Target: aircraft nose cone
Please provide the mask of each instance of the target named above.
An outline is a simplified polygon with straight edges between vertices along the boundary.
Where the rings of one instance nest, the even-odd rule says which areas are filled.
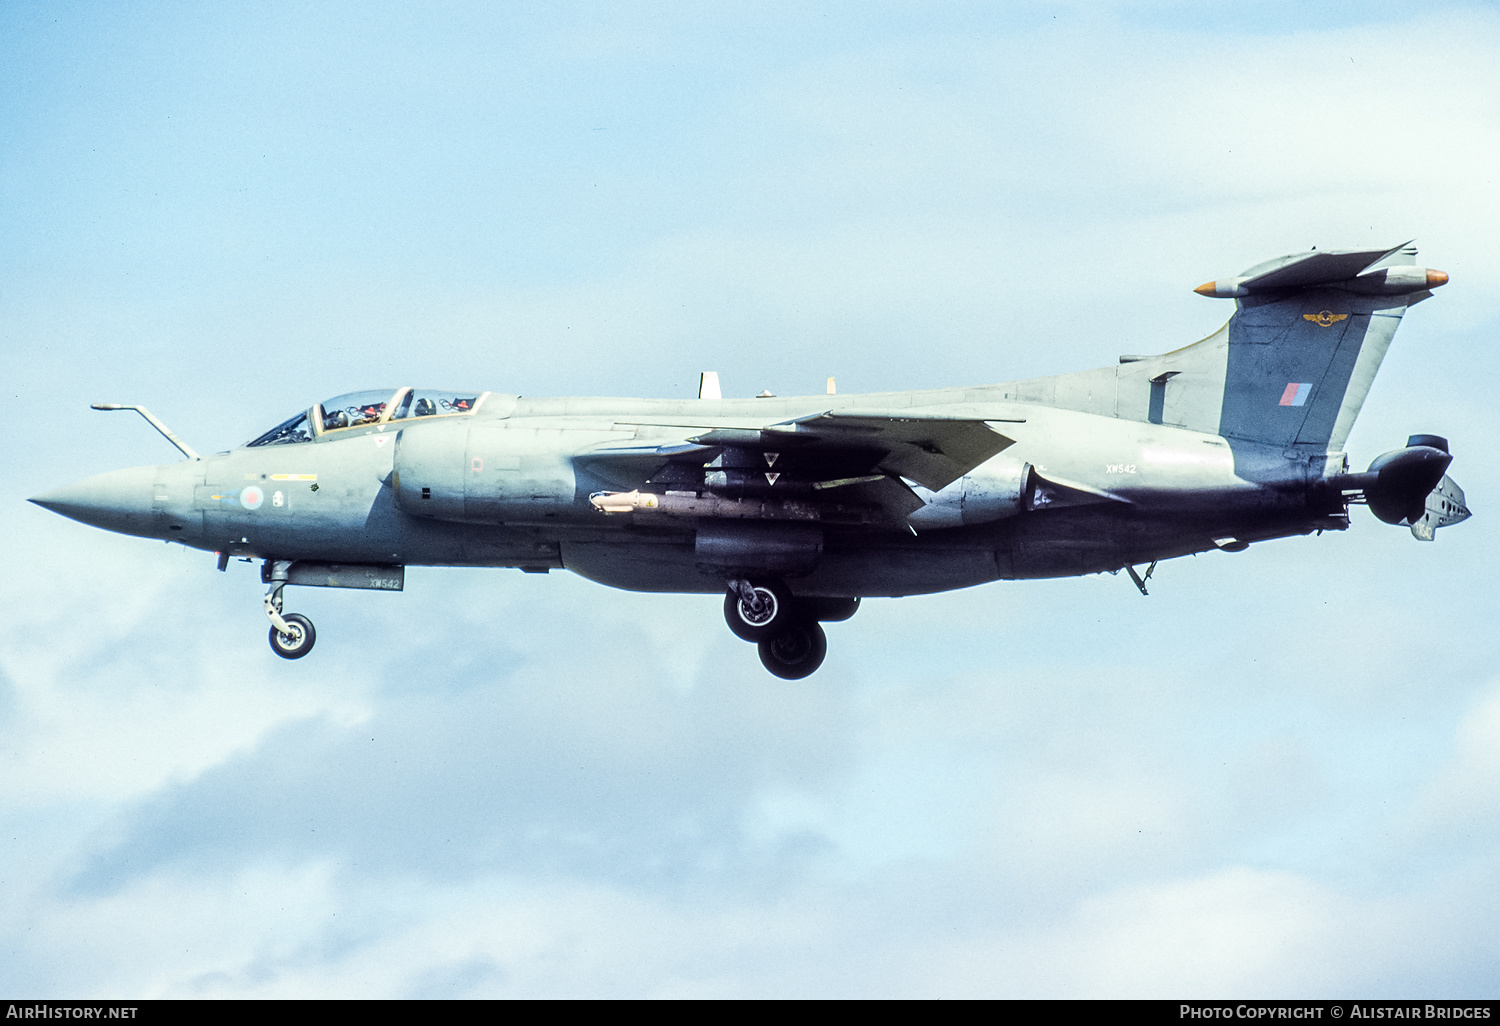
[[[107,530],[136,534],[143,533],[149,528],[152,517],[153,489],[156,468],[147,466],[114,471],[93,476],[52,491],[32,497],[29,501],[66,517]]]

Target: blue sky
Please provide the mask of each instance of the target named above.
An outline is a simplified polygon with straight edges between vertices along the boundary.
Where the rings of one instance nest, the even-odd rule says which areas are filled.
[[[1500,18],[1490,5],[1017,5],[658,5],[7,5],[0,15],[0,382],[15,413],[0,504],[7,603],[0,642],[0,990],[47,996],[834,996],[1495,995],[1500,868],[1500,696],[1492,637],[1493,424]],[[139,419],[92,414],[89,402],[144,402],[200,451],[237,445],[321,397],[382,385],[468,386],[534,394],[692,395],[700,369],[718,369],[728,394],[882,390],[996,381],[1110,364],[1119,353],[1162,352],[1209,334],[1229,311],[1189,290],[1285,251],[1396,244],[1410,238],[1453,282],[1408,315],[1348,446],[1356,466],[1421,430],[1448,435],[1475,518],[1426,546],[1356,510],[1351,531],[1163,563],[1145,600],[1121,577],[999,584],[941,596],[872,602],[830,633],[829,662],[808,682],[777,682],[723,626],[715,598],[618,593],[566,576],[413,568],[401,596],[303,590],[292,603],[320,628],[314,656],[290,665],[269,652],[253,568],[82,527],[22,501],[85,474],[174,456]]]

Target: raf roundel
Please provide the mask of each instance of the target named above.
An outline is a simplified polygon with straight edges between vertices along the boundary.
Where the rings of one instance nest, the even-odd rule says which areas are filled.
[[[259,487],[252,485],[242,489],[239,496],[241,505],[248,510],[256,510],[264,503],[264,493]]]

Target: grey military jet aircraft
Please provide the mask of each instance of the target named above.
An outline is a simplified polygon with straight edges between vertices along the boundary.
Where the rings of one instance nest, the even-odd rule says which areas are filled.
[[[1414,247],[1305,253],[1278,258],[1195,289],[1204,296],[1237,300],[1229,323],[1200,342],[1157,356],[1125,356],[1103,369],[996,385],[856,395],[797,396],[721,399],[716,375],[705,374],[695,400],[556,398],[404,387],[348,394],[310,407],[236,449],[201,458],[140,406],[99,405],[96,409],[138,409],[188,460],[101,474],[30,500],[86,524],[217,552],[221,571],[232,557],[261,558],[271,648],[289,660],[307,655],[316,640],[311,621],[281,609],[285,585],[402,590],[407,565],[508,567],[540,573],[561,569],[631,591],[722,592],[727,623],[777,676],[795,680],[816,671],[827,651],[823,622],[847,619],[865,597],[918,595],[995,581],[1126,571],[1141,592],[1159,560],[1216,549],[1238,552],[1254,542],[1348,527],[1352,503],[1422,539],[1469,516],[1463,493],[1445,473],[1452,460],[1445,439],[1421,433],[1354,473],[1342,448],[1404,312],[1447,281],[1447,274],[1416,266]]]

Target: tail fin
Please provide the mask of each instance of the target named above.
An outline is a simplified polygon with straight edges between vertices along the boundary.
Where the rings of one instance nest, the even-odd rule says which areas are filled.
[[[1282,257],[1253,267],[1237,277],[1207,283],[1194,291],[1213,298],[1237,298],[1237,310],[1221,331],[1197,344],[1157,357],[1122,357],[1117,374],[1117,416],[1177,425],[1273,445],[1303,445],[1327,451],[1341,450],[1405,310],[1448,280],[1444,273],[1415,267],[1416,249],[1406,244],[1387,251],[1314,251]]]

